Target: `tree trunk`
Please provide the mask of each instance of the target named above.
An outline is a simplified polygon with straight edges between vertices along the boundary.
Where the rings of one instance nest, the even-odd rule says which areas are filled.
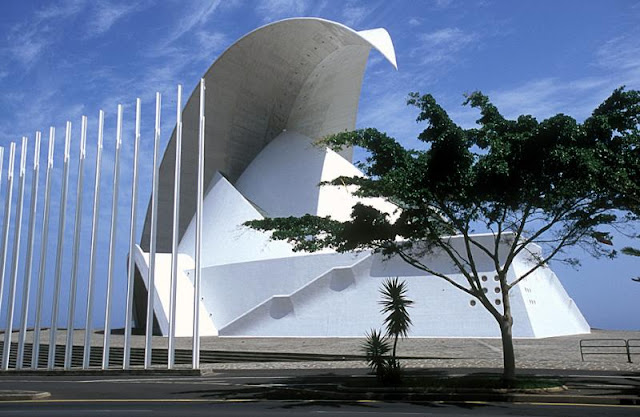
[[[512,327],[513,323],[511,317],[508,316],[499,321],[501,332],[503,355],[503,383],[505,387],[511,387],[515,385],[515,371],[516,367],[515,362],[515,356],[512,333]]]
[[[395,362],[396,354],[396,349],[398,340],[398,336],[396,333],[394,340],[392,356],[393,361]]]

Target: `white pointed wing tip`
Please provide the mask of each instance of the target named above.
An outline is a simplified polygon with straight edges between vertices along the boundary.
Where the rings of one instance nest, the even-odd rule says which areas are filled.
[[[382,28],[366,30],[357,32],[360,36],[368,42],[375,48],[393,65],[396,70],[398,69],[395,51],[390,35],[386,30]]]

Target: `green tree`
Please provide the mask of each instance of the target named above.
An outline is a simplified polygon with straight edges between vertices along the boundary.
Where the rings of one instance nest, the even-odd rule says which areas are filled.
[[[398,256],[411,265],[445,281],[476,299],[496,320],[501,332],[505,385],[515,381],[515,356],[512,338],[513,319],[509,294],[514,287],[553,259],[578,262],[563,255],[565,248],[578,245],[597,256],[615,256],[615,250],[598,242],[610,240],[608,228],[624,220],[620,214],[628,212],[639,196],[640,160],[639,152],[640,92],[620,89],[614,91],[582,124],[561,113],[540,122],[524,114],[513,121],[503,117],[486,96],[478,91],[468,95],[465,103],[481,112],[476,128],[464,129],[453,122],[431,95],[411,94],[408,102],[419,110],[418,121],[428,124],[419,136],[423,149],[406,149],[394,139],[373,128],[337,134],[324,139],[321,144],[337,150],[348,146],[360,146],[367,152],[367,157],[359,166],[365,177],[340,177],[323,185],[349,185],[356,196],[381,198],[395,204],[399,211],[392,216],[362,202],[353,206],[351,221],[340,222],[327,217],[310,216],[266,219],[246,222],[252,228],[272,232],[272,239],[290,241],[297,250],[313,252],[327,247],[338,251],[371,250],[390,256]],[[490,299],[483,289],[478,263],[480,257],[489,258],[500,285],[500,306]],[[465,279],[456,280],[428,264],[426,255],[435,253],[446,256]],[[508,272],[516,257],[526,257],[531,268],[510,279]],[[481,243],[476,232],[490,232],[491,244]],[[461,235],[463,246],[454,245],[452,235]],[[535,244],[543,248],[535,251]]]

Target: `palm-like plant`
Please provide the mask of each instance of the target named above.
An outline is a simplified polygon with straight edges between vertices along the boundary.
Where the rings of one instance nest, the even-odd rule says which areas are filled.
[[[407,310],[414,302],[406,297],[407,288],[404,281],[400,282],[397,277],[385,280],[380,291],[383,299],[379,302],[382,306],[381,312],[386,315],[384,321],[386,328],[386,335],[394,338],[392,354],[393,361],[395,362],[397,342],[399,337],[406,337],[409,329],[412,323]]]
[[[371,332],[366,334],[366,339],[362,346],[366,358],[367,364],[377,376],[379,380],[383,380],[387,365],[386,360],[386,356],[391,348],[379,330],[372,329]]]

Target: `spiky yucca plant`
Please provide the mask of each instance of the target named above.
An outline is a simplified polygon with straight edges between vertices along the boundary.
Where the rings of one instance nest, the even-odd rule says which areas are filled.
[[[388,343],[384,338],[381,331],[373,329],[368,333],[366,335],[366,339],[362,346],[362,350],[364,351],[367,363],[370,368],[376,375],[379,380],[383,380],[386,371],[387,361],[386,356],[390,350],[390,347]]]
[[[383,299],[378,303],[382,305],[381,312],[386,315],[384,321],[386,328],[386,336],[394,338],[392,354],[392,360],[396,363],[396,350],[399,337],[406,337],[409,329],[412,323],[407,310],[414,302],[406,297],[407,288],[405,281],[399,281],[397,277],[385,280],[380,291]]]

